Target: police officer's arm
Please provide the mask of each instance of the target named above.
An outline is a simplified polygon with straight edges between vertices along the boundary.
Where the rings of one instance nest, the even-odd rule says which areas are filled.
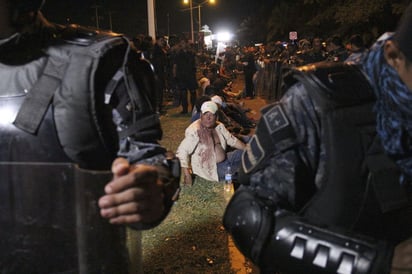
[[[113,224],[128,224],[137,229],[146,229],[157,225],[164,219],[173,203],[178,197],[177,183],[169,180],[178,180],[178,178],[170,174],[170,168],[143,164],[131,165],[125,158],[119,158],[114,161],[112,166],[113,180],[105,186],[105,195],[99,199],[99,203],[102,217],[107,218]],[[179,167],[175,166],[175,172],[179,173]]]
[[[242,187],[235,194],[227,208],[224,219],[224,226],[231,234],[234,241],[241,252],[259,266],[262,273],[275,273],[280,270],[289,273],[311,273],[315,274],[322,273],[326,274],[333,273],[367,273],[372,274],[389,273],[393,251],[393,246],[385,242],[336,228],[322,226],[311,222],[290,211],[270,208],[265,201],[255,196],[253,192],[249,191]]]
[[[322,164],[318,162],[322,155],[322,148],[319,142],[320,124],[314,103],[301,86],[295,84],[282,99],[281,103],[273,105],[263,110],[263,116],[252,139],[248,144],[243,155],[241,174],[239,180],[243,185],[238,189],[228,205],[224,217],[224,225],[243,254],[260,267],[262,272],[271,273],[281,270],[292,273],[374,273],[388,265],[387,259],[391,257],[384,244],[358,235],[350,235],[341,231],[312,224],[295,213],[305,205],[316,190],[316,175],[322,172]]]
[[[162,215],[164,210],[162,195],[162,189],[161,182],[157,182],[157,171],[155,167],[147,165],[140,165],[132,168],[127,160],[123,158],[118,158],[113,162],[112,171],[114,176],[112,181],[105,186],[106,195],[99,200],[99,205],[101,209],[101,216],[108,219],[113,224],[121,224],[126,223],[131,224],[139,222],[152,223],[158,221]]]
[[[307,185],[314,181],[314,174],[317,167],[316,158],[320,154],[303,149],[309,147],[310,142],[319,152],[319,146],[316,129],[317,120],[314,108],[310,106],[311,101],[309,97],[293,96],[294,92],[308,95],[295,86],[282,99],[280,103],[262,109],[262,117],[256,129],[255,134],[247,145],[242,157],[242,166],[240,171],[239,182],[243,184],[233,197],[226,210],[224,218],[225,227],[232,235],[239,248],[248,257],[258,264],[263,247],[274,232],[275,214],[279,207],[290,209],[296,208],[301,201],[295,200],[296,187],[295,183],[296,175],[299,170],[309,170],[309,166],[313,162],[312,174],[307,174]],[[236,218],[251,219],[245,222],[248,226],[236,225]],[[300,158],[306,158],[305,166]],[[309,115],[304,115],[305,111]]]
[[[126,65],[116,72],[101,69],[99,73],[104,77],[105,73],[114,75],[109,83],[105,84],[105,95],[110,98],[110,104],[113,108],[113,118],[119,134],[119,145],[118,156],[127,159],[127,163],[123,161],[113,163],[112,168],[115,176],[105,189],[106,195],[102,197],[99,204],[102,208],[102,216],[109,219],[113,223],[123,223],[132,225],[135,229],[146,229],[157,225],[165,218],[178,195],[179,189],[180,166],[177,159],[157,143],[163,137],[159,118],[154,112],[154,76],[150,66],[146,61],[140,59],[138,54],[134,51],[130,51]],[[102,68],[106,64],[112,64],[122,59],[116,58],[112,60],[102,60]],[[162,205],[158,204],[161,199]]]

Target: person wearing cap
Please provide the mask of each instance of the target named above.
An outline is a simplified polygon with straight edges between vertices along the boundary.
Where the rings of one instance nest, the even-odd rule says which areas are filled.
[[[178,148],[176,154],[180,161],[184,178],[184,184],[188,185],[192,185],[192,172],[193,174],[209,181],[221,181],[224,177],[224,173],[229,165],[234,172],[238,169],[240,164],[240,155],[245,147],[244,143],[229,132],[223,124],[217,121],[217,116],[218,106],[213,101],[205,101],[201,107],[201,114],[200,118],[189,125],[185,131],[185,136]],[[236,149],[228,152],[229,147]]]
[[[255,132],[244,151],[238,181],[240,185],[227,206],[223,220],[224,226],[241,252],[259,267],[261,273],[366,273],[371,274],[410,273],[412,258],[411,250],[412,222],[412,64],[412,4],[409,4],[396,31],[382,36],[370,50],[359,66],[340,62],[325,62],[290,70],[285,76],[285,93],[279,101],[262,109],[262,115]]]
[[[218,121],[224,124],[227,129],[237,137],[247,143],[246,135],[250,133],[250,129],[241,129],[243,127],[225,113],[225,109],[226,103],[222,101],[220,96],[215,95],[211,97],[209,96],[202,96],[197,99],[194,110],[193,110],[191,118],[191,122],[193,122],[200,118],[201,112],[201,105],[206,101],[211,101],[215,102],[218,107],[218,110],[216,114]]]
[[[225,126],[229,131],[233,132],[236,128],[240,130],[240,126],[237,122],[227,115],[226,110],[227,103],[223,101],[221,97],[217,95],[215,95],[211,97],[211,101],[216,103],[218,107],[217,116],[217,120],[225,125]]]
[[[209,101],[211,100],[210,96],[206,95],[203,95],[196,99],[195,108],[194,106],[190,120],[191,123],[200,118],[201,111],[201,107],[204,102]]]

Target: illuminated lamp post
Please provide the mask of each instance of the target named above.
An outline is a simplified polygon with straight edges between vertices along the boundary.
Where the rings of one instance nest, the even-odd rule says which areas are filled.
[[[201,8],[204,4],[208,3],[211,4],[215,4],[216,1],[214,0],[208,0],[204,1],[201,3],[195,3],[195,6],[193,6],[193,1],[191,0],[185,0],[182,2],[186,5],[189,4],[190,15],[191,29],[191,39],[194,44],[194,33],[193,14],[193,9],[198,9],[198,25],[199,32],[201,29]]]

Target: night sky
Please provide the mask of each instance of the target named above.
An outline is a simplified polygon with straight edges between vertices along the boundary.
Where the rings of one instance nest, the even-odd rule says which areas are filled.
[[[47,0],[43,10],[47,18],[52,21],[57,23],[64,24],[68,22],[89,26],[96,26],[94,6],[96,2],[100,4],[102,8],[97,9],[100,18],[99,27],[107,29],[110,29],[110,17],[113,31],[123,33],[129,36],[134,36],[137,34],[147,34],[148,30],[147,21],[147,0]],[[202,25],[208,25],[214,33],[222,30],[226,30],[234,32],[244,18],[252,11],[256,10],[256,6],[265,2],[264,0],[217,0],[215,5],[206,4],[201,7],[201,21]],[[190,11],[181,11],[188,7],[183,4],[183,0],[156,0],[156,10],[157,34],[162,35],[187,33],[190,32]],[[198,13],[198,9],[193,9],[194,29],[197,30]],[[193,0],[193,5],[204,2]]]

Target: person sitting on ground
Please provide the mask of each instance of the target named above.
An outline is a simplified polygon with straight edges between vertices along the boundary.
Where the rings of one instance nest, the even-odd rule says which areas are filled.
[[[206,88],[211,84],[210,80],[208,76],[210,70],[207,68],[202,70],[202,75],[200,79],[198,80],[198,84],[201,90],[201,95],[204,95],[206,91]]]
[[[220,106],[225,115],[235,122],[240,126],[243,128],[247,129],[254,128],[256,125],[254,121],[250,118],[248,117],[246,113],[250,111],[250,109],[243,108],[239,103],[233,102],[228,102],[223,100],[220,96],[216,95],[211,97],[212,102],[213,101]]]
[[[218,95],[224,99],[235,98],[240,98],[242,94],[242,90],[238,92],[233,92],[231,87],[232,85],[232,81],[217,71],[215,64],[211,64],[208,68],[203,71],[203,75],[206,76],[201,78],[202,81],[198,80],[200,84],[203,84],[204,88],[203,94],[209,96]],[[208,82],[205,80],[208,79]]]
[[[185,137],[180,144],[175,155],[180,159],[182,170],[184,176],[183,183],[186,185],[192,185],[193,182],[192,173],[200,177],[209,181],[220,181],[224,179],[224,173],[229,165],[234,172],[234,176],[236,179],[236,172],[239,168],[242,151],[246,145],[227,130],[223,123],[218,122],[216,113],[218,108],[215,102],[207,101],[201,105],[201,114],[200,118],[192,123],[185,131]],[[236,149],[228,152],[228,147]]]
[[[190,121],[193,122],[200,118],[201,112],[201,107],[204,102],[213,100],[217,104],[218,108],[216,115],[219,122],[223,123],[228,130],[237,137],[242,140],[245,140],[246,135],[250,134],[250,128],[244,128],[237,122],[226,114],[224,107],[226,107],[226,103],[222,101],[221,97],[216,95],[212,97],[205,95],[197,99]]]
[[[196,99],[195,107],[193,108],[192,115],[190,121],[191,123],[195,121],[200,118],[201,112],[201,107],[204,102],[212,100],[211,99],[211,97],[207,95],[204,95]]]

